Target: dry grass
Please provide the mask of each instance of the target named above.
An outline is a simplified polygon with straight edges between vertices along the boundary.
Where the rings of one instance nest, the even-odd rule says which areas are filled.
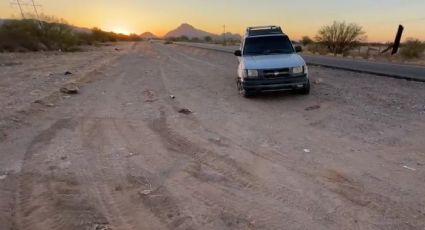
[[[408,39],[404,44],[402,48],[400,53],[402,56],[403,57],[407,59],[419,59],[423,57],[424,56],[425,48],[425,43],[417,39]]]
[[[0,28],[0,52],[14,52],[35,51],[52,50],[73,51],[78,50],[78,46],[84,44],[92,45],[101,42],[128,41],[140,40],[140,37],[136,35],[128,35],[118,34],[111,32],[106,32],[96,28],[91,31],[85,32],[76,32],[75,28],[62,21],[57,20],[43,21],[39,21],[31,19],[26,19],[24,20],[6,20]]]

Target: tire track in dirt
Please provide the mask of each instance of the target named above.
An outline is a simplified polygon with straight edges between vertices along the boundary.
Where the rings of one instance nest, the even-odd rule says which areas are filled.
[[[161,223],[171,224],[166,222],[170,219],[158,214],[156,209],[161,208],[167,210],[178,210],[177,204],[171,200],[165,189],[161,187],[152,188],[152,184],[156,181],[155,176],[146,172],[140,174],[136,173],[132,174],[128,169],[126,164],[119,159],[110,156],[110,152],[100,149],[94,159],[90,159],[91,164],[97,164],[108,170],[98,170],[98,174],[92,176],[94,177],[89,179],[90,183],[94,183],[92,187],[101,188],[97,196],[103,197],[103,203],[108,206],[110,213],[111,224],[120,229],[137,229],[140,223],[137,212],[147,212],[141,207],[136,204],[142,202],[155,216],[161,220]],[[113,148],[111,144],[112,139],[116,145],[121,142],[127,146],[128,142],[124,141],[119,137],[119,133],[116,129],[115,121],[112,119],[97,119],[98,126],[93,134],[85,138],[87,141],[86,145],[93,145],[88,149],[93,149],[93,146],[99,146]],[[120,126],[125,126],[126,121],[120,120]],[[142,191],[149,191],[149,196],[141,194]],[[94,174],[93,170],[83,174]],[[154,205],[154,199],[160,205]],[[110,143],[97,143],[107,141]],[[132,214],[127,210],[132,209]],[[123,196],[129,199],[122,199]],[[118,181],[121,184],[117,185]]]
[[[323,188],[322,192],[330,191],[332,193],[337,194],[344,203],[344,211],[352,214],[351,223],[356,224],[366,210],[375,215],[379,213],[387,215],[391,213],[395,216],[389,215],[394,220],[395,226],[407,219],[411,219],[414,224],[401,224],[407,226],[420,226],[424,224],[421,218],[410,218],[418,215],[417,211],[411,208],[405,206],[382,194],[378,194],[367,191],[365,187],[357,180],[353,179],[339,171],[316,166],[310,167],[296,160],[285,157],[280,153],[273,150],[266,150],[258,153],[239,146],[248,152],[261,158],[271,162],[280,162],[288,169],[298,175],[305,176],[306,182],[316,184]],[[170,146],[170,150],[177,151],[198,151],[203,152],[198,148],[189,147],[191,143],[183,139],[179,139],[179,135],[175,133],[169,128],[159,125],[158,124],[165,123],[159,118],[153,126],[166,140]],[[287,196],[282,197],[278,196],[273,198],[275,198],[300,208],[307,206],[312,207],[318,214],[320,211],[320,207],[312,201],[301,201],[299,205],[287,200]],[[195,71],[190,66],[185,64],[182,60],[177,59],[163,50],[162,52],[182,67],[191,71]],[[395,215],[398,213],[411,213],[402,217]],[[209,159],[204,162],[210,162],[215,160]],[[193,157],[198,161],[200,160],[195,158],[202,154]],[[250,185],[245,187],[250,190]],[[244,187],[244,181],[240,184]],[[164,71],[161,71],[164,78]],[[262,186],[253,186],[257,188]],[[294,192],[293,196],[297,197]],[[207,151],[210,155],[212,153]],[[260,196],[263,194],[256,194]],[[230,181],[234,182],[231,178]]]
[[[280,194],[275,192],[271,193],[268,187],[252,174],[235,160],[200,147],[191,142],[168,126],[166,119],[165,112],[158,108],[161,112],[160,118],[153,121],[151,126],[164,140],[164,145],[171,151],[185,154],[194,159],[196,165],[188,171],[194,178],[208,183],[221,184],[223,191],[229,188],[240,189],[250,193],[252,198],[256,196],[281,202],[285,204],[291,203],[292,207],[299,207],[299,211],[303,209],[302,205],[305,203],[297,204],[296,201],[291,201],[287,198],[289,194],[302,200],[302,198],[298,196],[296,191],[292,191],[290,188],[282,187],[286,194]],[[188,65],[162,50],[162,53],[189,71],[195,71],[192,67]],[[223,177],[205,177],[201,171],[202,166],[204,168],[210,168]],[[281,213],[281,215],[289,215],[281,210],[268,207],[270,208],[264,208],[264,212],[276,216],[276,213]],[[237,149],[249,153],[271,162],[276,159],[272,157],[268,158],[263,156],[245,148]],[[162,67],[160,71],[163,81],[165,80],[167,75]],[[196,117],[190,117],[193,120],[200,126],[200,122],[196,120]],[[313,203],[314,208],[320,210],[320,207]],[[204,199],[208,200],[208,196],[204,195]],[[233,145],[232,148],[241,146]],[[171,107],[176,107],[172,103]],[[223,204],[224,208],[228,204]],[[270,212],[274,209],[274,214]],[[299,219],[299,224],[303,221]],[[245,202],[250,201],[246,198]],[[196,71],[197,75],[201,73]],[[297,217],[292,218],[297,220]],[[265,220],[265,226],[267,225]]]
[[[185,170],[195,179],[215,186],[219,185],[219,189],[227,196],[229,200],[235,199],[239,201],[238,205],[240,206],[244,203],[252,203],[252,198],[256,197],[260,200],[268,202],[274,201],[278,201],[282,204],[297,206],[294,202],[287,203],[289,194],[296,198],[296,192],[288,188],[285,188],[285,193],[280,194],[272,191],[272,189],[261,181],[254,175],[234,160],[226,156],[217,154],[216,152],[203,148],[190,141],[168,126],[164,112],[161,112],[161,116],[152,122],[151,129],[157,133],[162,138],[164,145],[169,151],[183,155],[192,159],[196,164],[191,169]],[[264,217],[263,221],[258,217],[257,222],[267,227],[267,220],[266,216],[286,216],[291,214],[271,203],[269,207],[263,203],[256,206],[256,213]],[[203,202],[214,203],[212,202],[220,203],[220,207],[225,207],[237,216],[245,216],[245,214],[240,213],[241,209],[235,209],[227,203],[223,203],[217,200],[211,200],[208,193],[199,193],[195,196]],[[221,176],[216,176],[206,175],[201,170],[201,168],[209,168]],[[243,191],[248,196],[231,192],[234,191]],[[292,220],[296,220],[300,218],[293,216]],[[310,204],[314,207],[321,208],[314,204]],[[292,215],[300,211],[295,210]],[[303,220],[298,220],[300,225]],[[249,223],[245,220],[244,223]]]
[[[51,144],[52,140],[63,131],[74,129],[76,125],[75,121],[70,119],[64,119],[56,122],[33,140],[26,152],[22,170],[18,180],[15,216],[15,221],[17,228],[21,230],[48,229],[86,229],[92,227],[93,224],[102,223],[106,221],[102,214],[95,208],[80,189],[78,181],[73,173],[69,173],[55,172],[55,168],[46,167],[46,158],[45,160],[42,152],[46,150],[45,146]]]

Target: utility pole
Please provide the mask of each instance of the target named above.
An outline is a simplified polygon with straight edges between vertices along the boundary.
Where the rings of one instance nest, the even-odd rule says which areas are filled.
[[[225,47],[226,43],[226,26],[224,23],[223,28],[223,44]]]
[[[404,27],[401,25],[399,25],[396,36],[394,43],[393,48],[391,55],[393,55],[397,53],[399,49],[401,41],[402,35],[403,35]]]
[[[400,46],[401,40],[403,34],[404,28],[404,26],[400,25],[399,25],[395,39],[394,43],[390,44],[390,46],[382,51],[381,52],[381,53],[385,53],[392,49],[391,55],[395,55],[398,51]]]
[[[40,5],[36,5],[34,0],[31,0],[32,5],[36,16],[41,30],[42,26],[42,24],[38,13],[37,6],[38,6]]]
[[[25,19],[25,17],[21,4],[20,0],[16,0],[17,4],[19,7],[21,14],[22,18]]]
[[[41,5],[37,5],[35,1],[36,0],[31,0],[31,2],[22,0],[16,0],[16,2],[12,2],[11,5],[17,5],[19,8],[22,18],[23,19],[25,19],[25,15],[24,8],[22,7],[26,6],[33,7],[34,13],[37,21],[38,21],[40,27],[41,29],[42,24],[41,22],[39,13],[37,7],[41,7]]]

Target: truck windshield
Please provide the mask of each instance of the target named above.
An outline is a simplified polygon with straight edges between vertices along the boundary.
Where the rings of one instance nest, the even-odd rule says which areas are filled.
[[[295,52],[291,42],[287,36],[266,36],[264,37],[253,37],[245,39],[244,51],[244,55],[250,56],[251,55],[260,55],[283,54],[291,54]]]

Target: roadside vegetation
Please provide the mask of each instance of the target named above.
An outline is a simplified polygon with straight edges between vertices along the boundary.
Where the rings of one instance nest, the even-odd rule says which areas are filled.
[[[421,42],[419,39],[409,38],[403,45],[400,53],[402,56],[403,57],[407,59],[418,59],[424,57],[425,47],[425,42]]]
[[[366,42],[366,36],[361,26],[353,23],[339,22],[334,22],[333,24],[324,26],[320,29],[314,39],[308,36],[305,36],[299,41],[307,52],[323,55],[343,56],[357,58],[375,60],[386,60],[403,62],[406,61],[425,65],[425,42],[414,38],[408,38],[401,46],[398,54],[392,55],[389,53],[392,43]],[[388,52],[384,52],[382,51],[388,50]]]
[[[140,40],[140,37],[136,35],[126,35],[103,31],[97,28],[90,29],[82,29],[74,27],[65,22],[65,21],[50,17],[43,16],[43,20],[40,21],[32,19],[14,20],[6,20],[0,28],[0,52],[14,52],[37,51],[59,50],[64,51],[73,51],[78,50],[78,46],[83,45],[93,45],[104,42],[129,41]]]
[[[340,54],[344,54],[356,47],[363,41],[366,40],[364,36],[365,32],[363,31],[362,27],[354,23],[347,24],[346,22],[339,22],[335,21],[332,25],[328,25],[324,26],[319,30],[317,35],[315,39],[320,44],[326,47],[329,51],[335,55]]]
[[[178,37],[172,37],[166,38],[166,42],[168,43],[177,42],[188,42],[201,43],[220,44],[224,44],[224,38],[222,37],[218,37],[214,38],[210,36],[206,36],[203,38],[194,37],[190,38],[187,36],[183,36],[185,35]],[[240,43],[240,42],[239,38],[238,40],[230,38],[226,38],[225,44],[228,45],[235,45]]]

